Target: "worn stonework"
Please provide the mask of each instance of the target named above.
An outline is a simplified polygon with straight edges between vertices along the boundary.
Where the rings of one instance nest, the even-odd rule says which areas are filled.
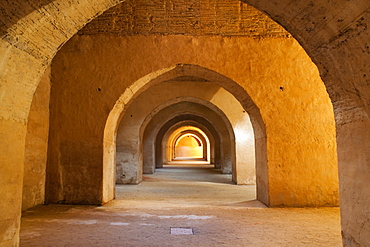
[[[370,214],[368,180],[370,169],[368,165],[370,145],[370,121],[368,117],[370,106],[369,101],[370,97],[368,81],[369,62],[368,43],[370,36],[368,29],[370,2],[359,0],[310,1],[244,0],[249,4],[266,13],[285,27],[302,45],[318,67],[334,106],[337,125],[339,167],[341,190],[341,199],[342,225],[344,244],[350,246],[359,245],[366,246],[370,244],[368,223]],[[5,246],[17,245],[18,239],[24,157],[27,118],[34,91],[46,67],[57,50],[81,27],[108,8],[123,1],[103,0],[51,0],[35,1],[13,0],[15,1],[0,1],[0,28],[1,32],[0,51],[1,60],[0,64],[1,106],[0,110],[1,158],[1,207],[3,213],[0,219],[0,243]]]
[[[45,185],[46,163],[48,139],[49,127],[49,111],[50,89],[50,75],[51,69],[48,68],[44,76],[40,82],[33,98],[28,119],[27,130],[24,165],[23,192],[22,210],[25,210],[36,205],[44,203],[45,193]]]
[[[127,1],[105,12],[79,31],[79,35],[106,34],[110,34],[123,36],[130,35],[154,35],[152,34],[163,35],[177,34],[194,36],[201,35],[244,36],[257,38],[268,37],[290,37],[289,33],[285,31],[282,27],[262,13],[251,6],[236,0],[228,1],[210,0],[194,0],[190,1],[186,0],[157,0],[153,1],[147,0],[138,0],[136,1]]]
[[[56,187],[49,191],[50,195],[62,194],[61,200],[68,202],[81,202],[79,197],[94,201],[94,190],[99,190],[102,164],[101,152],[96,151],[101,149],[104,126],[110,110],[128,86],[135,82],[140,81],[131,91],[136,93],[148,87],[141,79],[150,73],[172,67],[178,63],[195,64],[215,71],[239,84],[243,87],[231,93],[238,99],[248,93],[260,110],[266,128],[268,171],[268,187],[263,190],[270,196],[266,203],[272,206],[317,206],[338,204],[338,193],[334,117],[328,96],[315,67],[295,40],[287,38],[258,40],[247,37],[197,37],[173,35],[169,36],[139,36],[122,37],[107,35],[76,36],[62,49],[53,62],[52,79],[53,83],[52,96],[51,136],[49,148],[54,153],[49,153],[50,166],[60,171],[58,179],[67,190],[61,190]],[[93,173],[93,179],[81,179]],[[75,176],[80,173],[80,180]],[[77,192],[72,187],[79,188]]]

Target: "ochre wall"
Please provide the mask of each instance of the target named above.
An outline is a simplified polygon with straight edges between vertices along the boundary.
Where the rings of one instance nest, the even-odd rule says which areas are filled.
[[[47,160],[48,137],[49,131],[49,116],[50,84],[50,78],[51,70],[50,66],[46,71],[38,86],[33,98],[28,119],[27,130],[25,153],[24,166],[23,189],[23,194],[22,210],[25,210],[36,205],[44,203],[45,191],[46,162]]]
[[[60,153],[58,157],[54,153],[49,154],[49,167],[58,166],[59,170],[68,169],[61,173],[62,180],[70,190],[62,199],[68,202],[85,201],[93,203],[98,201],[86,198],[86,194],[95,194],[99,189],[101,173],[101,158],[96,154],[101,147],[103,128],[109,111],[126,87],[140,78],[154,71],[180,63],[195,64],[211,69],[236,81],[246,90],[259,108],[266,126],[269,173],[269,205],[305,206],[338,205],[338,189],[334,117],[331,104],[322,82],[314,65],[294,39],[288,38],[254,39],[246,37],[196,37],[176,35],[162,36],[142,36],[120,37],[105,35],[93,36],[76,36],[64,46],[53,62],[52,78],[53,82],[51,132],[59,138],[57,142],[51,142],[50,149]],[[94,173],[94,179],[84,180],[90,173]],[[84,160],[82,156],[90,154],[89,159]],[[69,174],[74,174],[72,179]]]
[[[264,11],[281,24],[298,39],[318,66],[335,107],[337,124],[339,168],[341,180],[341,204],[343,237],[345,246],[369,244],[369,198],[368,179],[370,171],[368,164],[370,153],[369,86],[368,80],[369,62],[368,43],[370,32],[368,28],[370,2],[361,0],[308,1],[295,2],[279,0],[245,0],[249,3]],[[0,148],[2,154],[1,161],[1,206],[2,211],[0,235],[1,241],[4,245],[17,245],[18,241],[21,198],[27,118],[33,94],[46,68],[59,48],[86,23],[108,8],[123,1],[119,0],[54,0],[35,1],[13,0],[15,1],[0,1],[0,7],[2,11],[0,33],[1,33],[0,52],[2,58],[0,74],[1,90],[0,132],[2,141]]]

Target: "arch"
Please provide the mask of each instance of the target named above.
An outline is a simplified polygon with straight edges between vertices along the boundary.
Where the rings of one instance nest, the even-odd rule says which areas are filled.
[[[206,121],[202,120],[202,124],[207,130],[207,131],[201,128],[206,134],[208,130],[212,131],[211,135],[218,139],[211,143],[211,149],[215,148],[215,152],[211,154],[211,163],[214,163],[216,168],[221,168],[225,174],[231,172],[231,164],[235,164],[233,157],[236,155],[229,155],[230,151],[235,154],[234,148],[230,149],[228,148],[234,146],[235,137],[233,133],[233,129],[228,119],[220,109],[211,103],[201,99],[192,97],[177,97],[160,105],[147,116],[143,123],[140,131],[142,134],[143,149],[146,154],[144,158],[144,170],[146,170],[150,173],[154,172],[154,167],[161,168],[163,163],[167,163],[166,154],[162,155],[162,151],[157,154],[157,150],[166,150],[162,148],[162,141],[154,143],[153,140],[161,140],[161,139],[167,130],[170,132],[174,130],[170,127],[178,122],[177,121],[192,120],[186,117],[189,115],[189,111],[186,107],[176,113],[173,106],[182,102],[189,102],[205,106],[203,113],[199,111],[198,115],[203,117]],[[223,152],[220,144],[222,139],[217,127],[204,118],[205,112],[210,112],[216,113],[220,118],[218,121],[229,136],[225,135],[224,138],[227,142]],[[225,154],[231,160],[227,161],[222,158]],[[165,109],[167,109],[167,113],[158,114]],[[153,151],[153,146],[157,147],[155,151]],[[236,175],[233,180],[237,182]],[[185,115],[182,118],[181,115]]]
[[[154,141],[156,149],[155,152],[155,167],[159,168],[163,167],[163,164],[168,164],[169,161],[166,150],[167,150],[167,144],[169,141],[173,132],[173,130],[187,123],[193,122],[192,126],[193,125],[199,127],[207,133],[211,140],[211,144],[210,148],[212,153],[211,158],[215,167],[216,168],[221,169],[221,173],[231,173],[231,166],[225,166],[225,163],[229,164],[231,163],[235,164],[233,159],[234,157],[229,155],[225,157],[225,147],[222,147],[221,143],[222,143],[224,139],[227,143],[229,140],[227,136],[223,136],[213,123],[209,120],[205,118],[197,113],[189,113],[187,114],[180,114],[169,119],[163,124],[159,130],[157,135]],[[232,155],[235,153],[230,153]]]
[[[172,152],[169,153],[174,156],[172,156],[171,160],[176,160],[174,159],[178,158],[176,154],[176,148],[178,144],[185,137],[189,136],[194,138],[197,143],[198,147],[202,147],[202,152],[201,159],[207,161],[211,160],[210,159],[209,151],[210,143],[210,142],[207,136],[201,129],[194,127],[192,127],[196,129],[190,129],[188,125],[188,127],[184,126],[183,128],[188,128],[182,131],[176,130],[173,133],[174,135],[171,147],[172,147]]]
[[[260,149],[256,150],[256,160],[257,190],[258,199],[268,205],[268,188],[266,153],[266,141],[263,121],[261,116],[257,107],[242,87],[232,80],[213,71],[196,65],[179,64],[156,71],[147,75],[135,82],[129,87],[125,91],[120,97],[109,114],[104,131],[104,137],[103,170],[106,172],[103,178],[104,193],[108,189],[112,193],[103,195],[103,198],[114,198],[114,186],[112,174],[116,163],[115,158],[115,141],[119,120],[122,118],[124,111],[133,100],[144,90],[163,81],[169,81],[186,76],[191,76],[210,81],[224,88],[234,95],[236,99],[240,102],[246,111],[250,114],[251,120],[254,130],[256,147],[258,145]],[[159,108],[151,112],[144,124],[155,114],[161,109]],[[137,171],[138,182],[141,181],[142,171]],[[174,100],[175,101],[185,100],[182,97]],[[225,169],[224,172],[231,172],[231,169]],[[139,133],[143,133],[144,127]]]
[[[181,157],[186,157],[191,155],[186,154],[186,156],[180,156],[180,152],[179,147],[181,144],[191,147],[194,147],[194,144],[193,146],[189,146],[189,143],[186,141],[189,137],[191,142],[191,140],[194,140],[196,144],[195,147],[201,147],[202,149],[202,156],[200,157],[204,158],[203,154],[205,149],[204,147],[205,147],[204,143],[197,135],[192,133],[187,133],[189,134],[182,135],[178,138],[177,138],[173,144],[172,149],[173,156],[172,161],[173,161]],[[200,158],[199,155],[197,155],[197,158]],[[195,156],[195,154],[192,155]]]
[[[196,116],[181,115],[172,119],[167,122],[160,128],[155,131],[155,135],[153,135],[153,138],[143,138],[144,142],[142,147],[155,147],[155,149],[147,149],[147,159],[144,159],[144,170],[146,166],[150,171],[149,173],[154,173],[155,168],[163,168],[163,163],[167,162],[163,158],[162,152],[163,146],[162,142],[164,137],[167,133],[171,133],[175,130],[180,128],[184,126],[194,126],[202,130],[206,134],[209,139],[209,150],[210,164],[213,164],[217,168],[221,168],[220,145],[220,137],[217,131],[206,119]],[[146,134],[150,133],[146,131]]]
[[[338,143],[339,165],[341,180],[342,220],[344,241],[349,245],[360,244],[365,245],[369,238],[362,233],[370,232],[362,227],[369,219],[369,190],[362,185],[368,180],[369,169],[367,165],[370,135],[367,130],[370,129],[368,95],[368,88],[366,74],[368,70],[368,56],[365,51],[370,35],[366,28],[369,22],[368,13],[369,3],[365,1],[332,1],[328,7],[326,2],[298,2],[293,4],[289,1],[255,0],[244,0],[248,3],[267,13],[275,20],[280,23],[297,38],[317,65],[332,99],[336,113]],[[2,236],[2,242],[12,245],[17,243],[19,228],[19,207],[9,208],[10,202],[20,203],[20,188],[22,172],[25,132],[25,124],[33,92],[43,72],[57,50],[81,27],[95,16],[110,7],[122,1],[104,0],[82,1],[44,1],[36,4],[22,1],[13,4],[5,1],[0,4],[2,8],[20,8],[0,17],[6,28],[1,29],[2,39],[0,44],[2,61],[1,65],[2,97],[1,123],[4,159],[1,167],[4,174],[8,174],[19,179],[14,183],[4,185],[5,194],[3,204],[8,210],[3,219],[4,227],[12,233]],[[56,29],[54,23],[61,23]],[[346,175],[349,171],[353,176]],[[10,169],[8,164],[13,164]]]
[[[172,142],[174,146],[176,146],[181,142],[183,138],[188,137],[192,137],[196,142],[198,146],[203,146],[205,140],[200,137],[198,132],[194,131],[186,131],[186,133],[179,133],[179,136],[175,137]]]
[[[223,173],[231,173],[233,169],[235,173],[235,147],[233,139],[233,133],[231,128],[227,126],[227,122],[225,122],[215,114],[206,117],[199,112],[182,112],[170,115],[171,117],[166,118],[159,126],[155,141],[156,153],[156,167],[162,167],[162,164],[167,164],[169,160],[167,159],[166,146],[169,141],[170,136],[173,131],[171,127],[174,126],[178,122],[183,122],[184,120],[193,121],[205,127],[211,134],[216,141],[214,145],[215,153],[214,160],[216,168],[220,168]],[[165,108],[160,116],[166,115],[167,109]],[[185,105],[178,102],[178,106]],[[207,111],[204,106],[202,111]],[[157,122],[154,118],[152,122]],[[214,125],[215,121],[218,125]]]
[[[281,171],[287,171],[287,174],[300,173],[298,176],[302,176],[305,173],[302,171],[307,170],[309,173],[312,173],[313,169],[307,169],[307,167],[313,167],[310,163],[316,164],[314,168],[321,172],[323,169],[319,168],[320,164],[314,160],[316,159],[316,156],[310,156],[314,158],[307,159],[301,155],[305,153],[301,146],[309,147],[308,145],[315,146],[320,144],[311,143],[311,137],[299,139],[299,137],[295,133],[302,133],[303,135],[307,135],[307,132],[305,132],[304,128],[301,128],[301,131],[291,131],[285,128],[285,123],[291,123],[291,119],[284,119],[285,121],[275,121],[275,123],[270,122],[269,128],[271,137],[269,143],[270,145],[269,160],[273,162],[269,170],[270,172],[269,180],[273,182],[271,184],[280,184],[281,186],[270,186],[271,189],[275,189],[274,195],[280,195],[275,197],[269,197],[272,198],[271,205],[301,205],[301,204],[308,205],[308,203],[311,203],[311,198],[313,198],[312,204],[317,205],[323,202],[321,200],[323,197],[317,197],[313,195],[314,191],[311,186],[305,186],[303,182],[310,183],[308,177],[312,177],[319,188],[319,184],[323,186],[323,188],[333,188],[333,192],[328,193],[328,195],[333,195],[333,196],[328,196],[334,198],[334,203],[329,202],[330,205],[335,205],[337,197],[334,196],[336,195],[336,188],[335,183],[337,181],[335,179],[331,179],[334,183],[330,184],[327,182],[325,184],[318,179],[318,175],[302,177],[301,183],[294,183],[294,180],[288,180],[281,174]],[[220,61],[224,59],[220,59],[217,61],[222,63],[218,63],[218,66],[215,66],[214,63],[217,62],[216,60],[213,60],[212,56],[201,56],[206,58],[212,58],[212,59],[207,59],[205,64],[202,63],[203,66],[206,67],[210,66],[211,68],[219,70],[230,78],[233,78],[234,81],[238,81],[248,92],[251,88],[249,88],[249,85],[257,86],[255,89],[257,89],[254,95],[254,99],[258,98],[258,95],[265,94],[265,98],[263,98],[261,103],[261,97],[260,98],[259,103],[261,104],[259,106],[265,106],[269,101],[265,101],[265,99],[270,99],[270,102],[274,102],[275,104],[271,105],[270,109],[264,109],[265,117],[279,119],[285,115],[279,115],[273,112],[292,112],[292,111],[286,111],[286,109],[290,109],[292,105],[295,106],[294,100],[289,100],[290,97],[281,97],[281,96],[287,95],[285,93],[290,91],[285,91],[279,95],[276,94],[276,91],[278,91],[278,94],[281,91],[275,90],[279,88],[280,81],[276,83],[276,77],[280,78],[281,75],[287,74],[287,77],[284,77],[283,80],[290,78],[290,79],[294,79],[289,77],[289,73],[286,73],[283,71],[284,69],[275,68],[277,73],[275,73],[275,70],[268,74],[277,76],[269,76],[264,72],[266,68],[265,66],[262,67],[261,75],[264,75],[260,77],[256,73],[246,77],[246,72],[248,74],[248,70],[244,70],[246,62],[250,61],[251,64],[255,64],[253,66],[260,64],[258,61],[255,61],[250,56],[250,52],[242,53],[243,54],[236,57],[238,59],[233,60],[234,66],[226,66],[227,64],[224,64],[224,62]],[[74,186],[73,190],[63,191],[64,194],[66,192],[68,193],[66,197],[75,199],[82,198],[82,200],[86,200],[89,201],[90,198],[86,198],[85,195],[79,195],[74,191],[77,190],[77,192],[83,192],[84,190],[90,190],[91,188],[88,183],[90,182],[92,186],[96,187],[98,190],[100,187],[97,183],[91,183],[91,178],[84,183],[81,183],[83,179],[77,180],[80,184],[77,186],[74,178],[65,173],[63,182],[67,189],[67,186],[71,185]],[[80,155],[75,159],[68,158],[76,154],[78,154],[74,150],[80,150],[81,145],[73,149],[61,150],[61,158],[69,163],[75,162],[77,160],[78,162],[85,162],[84,167],[89,167],[91,163],[85,162],[88,159],[80,160]],[[287,146],[286,141],[288,139],[300,140],[299,142],[292,143],[293,145],[297,143],[296,147],[293,149],[300,153],[292,158],[285,159],[286,154],[290,154],[284,150],[274,152],[275,147]],[[188,57],[200,59],[195,52],[194,56],[189,56],[188,54],[192,54],[197,45],[199,47],[195,42],[189,43],[182,51],[181,57]],[[151,59],[146,59],[143,57],[143,60],[140,60],[140,62],[134,65],[134,64],[130,63],[134,69],[140,68],[142,64],[149,62],[149,68],[153,69],[153,66],[157,67],[154,69],[162,68],[159,61],[153,64]],[[223,45],[224,43],[213,42],[213,46],[222,46],[218,49],[217,56],[218,58],[225,56],[228,56],[228,50],[222,50],[228,47]],[[68,44],[63,51],[67,50],[74,52],[74,45],[79,45],[80,36],[74,38],[71,43]],[[331,162],[329,159],[322,158],[321,163],[330,165],[332,170],[335,170],[332,168],[335,160],[332,154],[327,154],[328,157],[333,158]],[[259,85],[264,86],[270,85],[270,86],[275,86],[271,88],[271,91],[266,95],[266,90],[260,90],[258,83],[253,83],[253,80],[262,83]],[[305,94],[306,98],[303,98],[301,100],[304,101],[306,104],[312,105],[311,102],[315,105],[315,101],[308,102],[309,100],[306,99],[313,99],[313,93]],[[91,142],[89,138],[93,135],[95,138],[97,132],[95,130],[91,131],[89,136],[85,136],[89,141],[81,144],[85,144],[85,147],[90,147]],[[295,116],[304,116],[310,120],[312,117],[308,116],[308,112],[303,112],[302,110],[306,110],[306,107],[300,109],[293,109],[301,113]],[[282,56],[277,56],[283,60],[278,60],[278,61],[285,61],[284,57],[290,58],[286,60],[290,60],[291,56],[287,56],[285,54],[296,54],[295,52],[300,52],[300,50],[293,50],[294,52],[287,53],[280,52],[280,54],[284,54],[283,58]],[[91,78],[91,80],[87,80],[91,82],[89,85],[96,85],[97,82],[100,84],[100,80],[105,81],[104,75],[103,78],[99,77],[97,81],[95,78]],[[73,77],[75,80],[80,82],[74,84],[75,86],[70,88],[75,88],[80,87],[82,89],[80,85],[85,85],[85,83],[77,78]],[[291,88],[295,88],[300,84],[304,89],[308,88],[304,85],[305,83],[294,82],[295,85],[289,84]],[[314,81],[311,82],[307,80],[306,75],[298,79],[308,83],[306,85],[314,85]],[[148,72],[146,67],[145,73],[139,73],[138,77],[131,78],[131,80],[125,80],[130,82],[135,81],[139,77]],[[99,109],[111,109],[112,101],[106,108],[98,106],[94,111],[99,111]],[[283,50],[285,47],[290,47],[289,42],[284,42],[285,46],[278,42],[279,47],[281,47]],[[60,137],[63,138],[62,141],[72,143],[77,143],[73,139],[72,142],[68,138]],[[162,49],[156,54],[163,57],[166,50]],[[322,93],[323,85],[320,84],[319,87],[314,87],[318,89],[317,93]],[[116,88],[116,92],[121,92],[127,86],[127,84],[124,87]],[[264,46],[268,51],[269,47],[263,45],[264,42],[259,41],[254,43],[258,43],[259,45]],[[101,123],[102,121],[100,119],[103,119],[99,117],[103,115],[105,119],[105,112],[97,117],[99,118],[95,119]],[[88,117],[88,116],[83,117],[86,119],[86,124],[89,119],[92,124],[93,117]],[[56,59],[57,61],[54,64],[54,68],[58,67],[58,61],[63,62],[59,58]],[[170,61],[173,56],[170,53],[169,56],[166,56],[166,61]],[[264,56],[261,57],[262,58],[270,57],[268,52],[263,52]],[[73,116],[78,121],[78,118],[82,118],[83,115],[86,115],[81,112],[82,114],[77,116]],[[304,126],[306,125],[304,121],[300,125],[292,125],[292,127],[297,128],[297,126]],[[140,41],[142,39],[146,40],[147,37],[137,37],[135,40]],[[100,159],[98,161],[95,161],[95,166],[100,168]],[[294,190],[294,193],[287,193],[285,188],[290,188],[290,190]],[[288,72],[293,72],[290,65],[290,61],[289,61],[289,66],[287,67]],[[295,169],[296,165],[295,164],[301,164],[302,169]],[[170,66],[170,64],[177,61],[167,62],[164,67]],[[62,88],[59,88],[54,91],[64,92],[63,86]],[[68,79],[68,73],[66,74],[67,77],[65,78],[68,83],[74,83]],[[286,100],[292,101],[292,104],[284,104],[284,102]],[[280,133],[292,134],[293,133],[292,138],[287,137],[288,136]],[[116,99],[118,97],[118,93],[112,96],[111,99]],[[334,147],[334,140],[332,138],[330,142],[332,147]],[[78,53],[79,55],[86,56],[87,54],[86,52]],[[58,102],[64,105],[72,101]],[[95,156],[99,152],[92,152],[90,156]],[[184,39],[188,40],[188,37],[178,37],[175,39],[180,38],[182,40]],[[269,45],[272,45],[277,42],[270,40]],[[317,97],[317,100],[327,99],[325,97]],[[310,63],[304,63],[310,68],[313,65]],[[114,84],[110,85],[110,91],[113,91]],[[296,162],[296,156],[303,162]],[[278,166],[285,166],[286,169],[279,169]],[[78,68],[79,65],[72,61],[69,64],[76,64]],[[274,136],[279,136],[276,138],[281,140],[273,140]],[[85,130],[80,125],[81,133]],[[94,120],[94,126],[98,126],[97,122]],[[194,62],[191,58],[191,61],[185,59],[186,62]],[[163,38],[161,37],[156,38],[157,41]],[[118,80],[121,81],[121,78],[128,78],[125,76],[125,77],[120,76],[121,78]],[[329,124],[333,119],[327,120]],[[158,50],[153,47],[153,52]],[[277,60],[268,59],[269,61],[277,61]],[[100,175],[100,170],[95,174]],[[152,49],[146,49],[146,51],[152,51]],[[230,49],[232,52],[235,52],[235,49]],[[176,50],[171,52],[178,54]],[[275,94],[273,98],[268,96]],[[290,147],[286,147],[286,150],[290,150]],[[298,70],[305,66],[302,66],[301,68],[294,68]],[[236,67],[244,69],[237,70]],[[280,99],[281,103],[276,103]],[[279,143],[279,145],[274,145],[274,143]],[[120,72],[126,71],[125,68]],[[237,47],[236,51],[239,51],[239,48]],[[64,52],[62,56],[67,55]],[[98,97],[102,97],[103,94],[101,94]],[[273,126],[279,126],[280,128],[277,128]],[[316,143],[325,143],[325,142],[316,142]],[[308,192],[303,194],[302,191]],[[72,134],[73,130],[69,130]],[[324,129],[322,133],[326,133]],[[75,133],[78,137],[79,133]],[[98,193],[90,193],[93,195]],[[112,54],[113,57],[115,57],[115,54]],[[127,73],[127,76],[132,72]],[[249,78],[245,81],[244,78]],[[322,156],[327,156],[322,153]],[[119,63],[117,65],[126,63]],[[166,46],[160,46],[165,48]],[[278,51],[282,51],[279,48]],[[276,54],[273,51],[272,54]],[[305,58],[304,61],[308,61]],[[226,70],[225,68],[231,68]],[[196,78],[193,75],[192,78]],[[179,79],[183,80],[183,77]],[[72,92],[78,94],[78,92]],[[327,96],[325,93],[323,96]],[[297,99],[299,103],[300,99]],[[75,109],[74,105],[72,109]],[[324,109],[328,109],[325,106]],[[320,138],[320,135],[316,136]],[[324,153],[328,153],[323,150]],[[109,51],[107,55],[110,54]],[[77,60],[79,56],[76,57]],[[331,126],[331,131],[333,126]],[[167,40],[167,37],[164,38]],[[150,43],[147,44],[150,46]],[[242,48],[244,45],[241,45]],[[65,85],[68,88],[68,85]],[[94,91],[97,90],[94,88]],[[307,143],[304,143],[307,140]],[[242,54],[238,52],[238,54]],[[103,54],[99,54],[104,56]],[[284,68],[280,66],[280,68]],[[104,93],[104,95],[108,95]],[[91,101],[87,103],[91,103]],[[316,108],[320,108],[321,106]],[[310,113],[315,114],[313,112]],[[103,126],[101,124],[99,126]],[[105,71],[108,72],[108,70]],[[330,132],[332,134],[333,132]],[[77,140],[79,142],[80,140]],[[86,150],[88,152],[89,150]]]
[[[202,147],[202,157],[198,157],[197,160],[210,161],[209,154],[208,156],[208,151],[210,147],[209,138],[203,133],[201,129],[192,130],[186,129],[186,126],[184,126],[185,130],[183,131],[178,131],[181,127],[172,131],[170,127],[164,136],[168,136],[168,138],[164,138],[162,142],[162,154],[167,154],[163,160],[163,164],[169,164],[169,162],[177,160],[182,158],[176,155],[176,149],[179,142],[184,138],[188,136],[192,137],[196,140],[199,147]],[[195,126],[192,128],[196,128]]]
[[[235,164],[235,145],[233,131],[231,126],[226,117],[220,112],[217,113],[209,108],[210,103],[204,105],[197,102],[202,100],[186,101],[180,101],[176,98],[175,100],[167,102],[156,109],[156,114],[152,116],[148,116],[142,125],[143,139],[142,137],[143,147],[145,154],[144,167],[151,167],[146,169],[154,172],[154,160],[156,168],[160,168],[169,161],[166,147],[169,142],[170,136],[177,127],[179,122],[190,121],[198,123],[197,127],[202,126],[206,128],[205,133],[210,132],[215,140],[214,144],[217,155],[215,157],[215,163],[219,165],[223,173],[231,173],[232,168]]]

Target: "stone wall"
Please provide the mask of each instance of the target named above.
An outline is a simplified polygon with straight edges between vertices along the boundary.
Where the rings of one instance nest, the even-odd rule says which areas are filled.
[[[264,14],[253,7],[237,0],[222,1],[216,0],[193,0],[189,1],[185,0],[136,0],[134,1],[127,1],[110,9],[87,25],[83,29],[79,31],[79,35],[111,34],[120,36],[143,35],[170,35],[172,34],[198,36],[210,35],[231,36],[245,36],[257,38],[270,37],[290,37],[290,34],[279,25]]]
[[[22,210],[25,210],[36,205],[44,203],[45,191],[46,164],[47,158],[48,139],[49,129],[49,117],[50,81],[51,69],[48,68],[38,86],[33,98],[28,119],[27,130],[25,153],[24,166],[23,189],[23,194]]]
[[[303,46],[319,68],[323,80],[334,104],[337,124],[339,167],[341,184],[341,204],[344,244],[349,246],[358,245],[369,245],[369,200],[368,179],[370,170],[368,165],[370,136],[369,135],[370,123],[368,116],[370,107],[368,78],[369,64],[368,42],[370,35],[368,27],[370,2],[358,0],[348,1],[344,0],[324,1],[302,1],[298,2],[269,0],[245,0],[250,4],[267,13],[286,28]],[[105,10],[122,1],[118,0],[54,0],[34,1],[15,0],[0,2],[0,31],[1,35],[0,52],[2,58],[0,74],[1,90],[0,126],[1,142],[1,194],[2,201],[0,206],[3,213],[0,219],[0,234],[2,245],[8,246],[18,245],[18,240],[21,198],[27,118],[34,91],[48,64],[62,45],[84,25]]]
[[[102,160],[100,156],[104,126],[110,110],[127,87],[141,78],[151,73],[180,63],[197,65],[214,70],[240,84],[244,90],[232,92],[237,99],[247,92],[260,110],[266,128],[267,142],[268,178],[269,186],[267,190],[270,198],[267,203],[271,206],[317,206],[338,204],[338,189],[334,117],[331,104],[316,68],[295,40],[288,38],[255,39],[247,37],[196,37],[175,35],[169,36],[140,36],[120,37],[108,35],[76,36],[59,52],[53,63],[52,78],[53,82],[52,95],[51,137],[49,147],[56,154],[49,154],[49,165],[58,171],[59,180],[53,177],[55,184],[62,183],[59,188],[69,188],[62,190],[52,186],[48,193],[62,196],[56,201],[98,203],[97,191],[101,190]]]

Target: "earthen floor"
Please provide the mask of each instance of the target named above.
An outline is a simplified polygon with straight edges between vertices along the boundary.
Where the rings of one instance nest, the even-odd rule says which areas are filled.
[[[20,246],[28,247],[35,246],[153,246],[274,246],[341,246],[339,208],[267,208],[262,204],[255,200],[255,186],[238,186],[231,184],[231,175],[224,175],[206,165],[189,166],[178,165],[159,169],[152,175],[144,175],[144,181],[139,185],[119,185],[116,189],[116,195],[117,199],[103,206],[40,205],[23,213],[21,225],[21,239]],[[170,234],[170,228],[193,228],[194,235],[178,235]]]

